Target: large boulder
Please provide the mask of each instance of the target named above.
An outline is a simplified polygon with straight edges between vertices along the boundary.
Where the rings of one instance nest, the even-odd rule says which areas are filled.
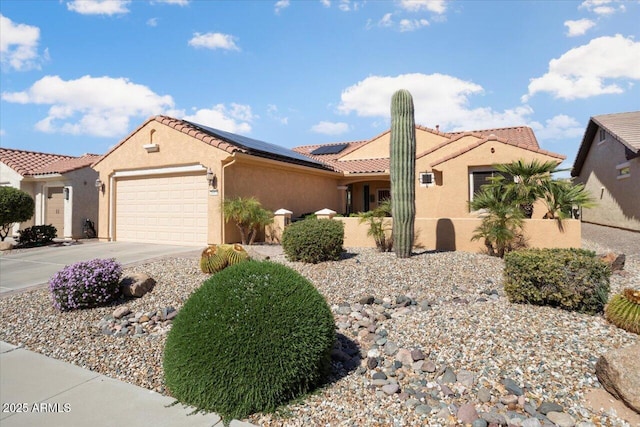
[[[640,344],[636,344],[627,347],[610,351],[599,358],[596,364],[596,374],[600,382],[607,391],[617,398],[621,400],[629,407],[640,414]]]
[[[136,273],[127,275],[121,280],[120,285],[123,294],[128,297],[141,297],[153,289],[156,283],[154,279],[147,275],[142,273]]]

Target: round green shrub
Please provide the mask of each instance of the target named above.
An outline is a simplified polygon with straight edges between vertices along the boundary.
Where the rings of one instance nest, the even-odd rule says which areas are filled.
[[[343,251],[344,233],[344,224],[340,221],[325,219],[307,219],[302,221],[296,222],[286,227],[282,236],[282,244],[283,250],[288,260],[293,261],[300,261],[314,264],[326,261],[339,260]]]
[[[505,255],[504,284],[505,292],[511,302],[553,306],[567,310],[590,314],[601,313],[608,298],[610,287],[609,283],[611,271],[609,267],[596,256],[594,252],[575,248],[566,249],[532,249],[510,252]]]
[[[330,352],[336,338],[332,313],[324,298],[307,279],[288,267],[272,262],[251,260],[230,266],[209,278],[186,302],[174,320],[166,341],[163,364],[166,386],[178,401],[202,410],[217,412],[226,422],[234,418],[243,418],[254,412],[271,412],[282,404],[311,390],[322,381],[330,365]]]

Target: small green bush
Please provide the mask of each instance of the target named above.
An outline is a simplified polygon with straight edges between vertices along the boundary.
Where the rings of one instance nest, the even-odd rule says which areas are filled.
[[[315,264],[321,262],[335,260],[339,260],[343,251],[344,233],[344,225],[341,221],[337,221],[328,219],[307,219],[302,221],[296,222],[286,227],[282,236],[282,244],[283,250],[288,260],[293,261],[299,261]]]
[[[511,302],[553,306],[567,310],[590,314],[601,313],[608,298],[611,269],[597,257],[594,252],[580,249],[570,249],[532,249],[510,252],[505,255],[504,288],[508,297]]]
[[[43,245],[51,242],[55,238],[57,237],[57,229],[52,225],[40,225],[29,227],[23,230],[19,230],[19,238],[18,242],[20,245],[31,246]]]
[[[29,194],[21,190],[12,187],[4,186],[0,186],[0,240],[4,241],[13,228],[14,224],[27,221],[33,217],[35,206],[35,201]]]
[[[177,400],[202,410],[216,412],[227,422],[234,418],[243,418],[254,412],[271,412],[282,404],[307,392],[320,383],[330,366],[330,351],[336,339],[333,315],[324,298],[309,281],[293,270],[283,265],[271,262],[250,260],[229,267],[210,277],[186,302],[176,317],[167,338],[163,363],[166,385]]]

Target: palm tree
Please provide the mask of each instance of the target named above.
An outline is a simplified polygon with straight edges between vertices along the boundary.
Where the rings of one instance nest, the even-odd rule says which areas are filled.
[[[222,206],[223,214],[226,221],[231,220],[235,222],[241,236],[242,244],[253,244],[258,233],[261,228],[272,222],[273,213],[263,208],[258,200],[254,197],[244,198],[239,196],[235,198],[224,200]]]
[[[387,199],[382,202],[373,210],[358,214],[360,224],[366,222],[369,224],[369,229],[366,235],[373,237],[377,248],[381,252],[390,252],[393,247],[393,236],[387,236],[388,232],[390,229],[388,222],[386,219],[391,216],[391,200]]]
[[[498,176],[490,179],[490,183],[483,186],[480,192],[476,194],[470,204],[471,209],[475,211],[481,211],[482,223],[475,231],[472,240],[484,239],[489,255],[503,257],[506,252],[512,250],[522,237],[522,229],[524,214],[518,203],[514,193],[505,189],[506,183],[504,177]]]
[[[569,180],[549,180],[542,183],[543,198],[548,211],[544,218],[557,219],[561,220],[573,217],[573,211],[574,207],[582,207],[589,208],[595,206],[595,201],[589,192],[585,189],[583,184],[574,184]]]
[[[515,181],[505,183],[504,189],[512,194],[517,201],[523,211],[526,218],[531,218],[533,214],[533,204],[538,198],[543,197],[542,184],[550,180],[550,173],[559,171],[556,169],[558,164],[554,161],[541,162],[537,160],[533,160],[528,163],[521,159],[510,164],[494,165],[495,169],[504,174],[513,177]]]

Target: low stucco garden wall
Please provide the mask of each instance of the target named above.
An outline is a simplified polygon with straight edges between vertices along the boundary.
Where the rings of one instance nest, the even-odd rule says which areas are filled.
[[[474,231],[481,223],[481,219],[473,218],[415,218],[415,247],[419,249],[452,251],[481,252],[486,249],[482,240],[471,241]],[[565,220],[561,222],[562,229],[559,228],[560,223],[554,220],[544,219],[530,219],[524,221],[524,233],[528,248],[558,248],[581,247],[581,224],[579,220]],[[376,247],[373,237],[367,235],[368,227],[366,223],[360,223],[359,218],[351,217],[334,217],[333,220],[342,221],[345,226],[344,247]],[[267,234],[267,242],[279,243],[282,231],[285,226],[286,218],[275,216],[274,226],[270,228],[271,232]],[[387,218],[388,228],[392,228],[392,218]]]

